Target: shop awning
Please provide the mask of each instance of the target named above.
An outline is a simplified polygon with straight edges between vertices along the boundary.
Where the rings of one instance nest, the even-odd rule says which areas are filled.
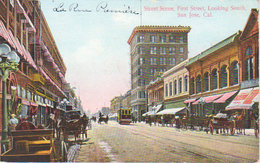
[[[216,95],[204,97],[202,97],[197,100],[193,103],[192,104],[206,103],[210,103],[214,101],[222,96],[222,94],[220,95]]]
[[[231,97],[236,93],[238,92],[236,91],[232,91],[234,92],[231,92],[223,94],[223,96],[213,102],[214,103],[225,103],[226,101],[227,100]]]
[[[244,104],[248,104],[253,105],[254,101],[256,101],[258,98],[259,91],[259,87],[255,87],[257,88],[254,88],[250,94],[248,95],[243,103]]]
[[[244,103],[246,99],[251,93],[253,89],[254,88],[248,88],[250,89],[246,89],[240,90],[240,91],[236,97],[234,99],[226,108],[226,110],[241,109],[250,109],[252,105],[253,104],[246,104],[249,103],[250,97],[247,101],[245,105]],[[251,101],[254,99],[252,98],[251,98],[252,100]],[[256,96],[255,94],[254,98]]]
[[[165,115],[169,114],[173,115],[177,113],[180,113],[186,109],[185,107],[181,107],[183,108],[178,108],[166,109],[161,111],[156,114],[157,115]]]
[[[149,113],[152,111],[149,111],[143,114],[142,115],[142,116],[146,116],[150,114]]]
[[[161,109],[162,105],[163,104],[160,104],[154,107],[154,113],[156,113]]]
[[[196,98],[192,99],[189,99],[184,101],[185,105],[187,103],[191,103],[196,101]]]

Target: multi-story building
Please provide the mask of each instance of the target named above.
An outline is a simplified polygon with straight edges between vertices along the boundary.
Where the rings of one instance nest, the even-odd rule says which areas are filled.
[[[131,100],[131,90],[127,91],[122,97],[121,102],[122,106],[121,104],[122,108],[125,108],[129,109],[131,106],[131,102],[130,104]]]
[[[122,96],[117,96],[113,98],[110,102],[110,112],[113,113],[117,113],[117,112],[122,106]]]
[[[247,127],[250,127],[250,112],[255,112],[257,115],[259,111],[258,106],[259,102],[257,98],[259,93],[259,76],[258,59],[259,59],[258,12],[256,9],[252,9],[247,23],[243,31],[240,31],[234,34],[206,50],[200,54],[190,59],[186,66],[190,74],[190,99],[186,101],[191,107],[191,111],[198,116],[205,116],[205,114],[215,114],[221,111],[225,111],[232,112],[233,110],[243,112],[245,116],[245,120]]]
[[[258,10],[254,9],[252,9],[247,23],[243,30],[239,39],[240,41],[240,52],[239,57],[240,71],[239,78],[241,82],[241,89],[242,89],[259,86],[259,38],[258,17]]]
[[[128,44],[130,45],[131,74],[131,107],[133,112],[137,112],[138,118],[140,120],[143,113],[147,111],[147,96],[145,91],[145,87],[152,79],[153,81],[156,77],[153,75],[157,72],[163,72],[167,70],[177,64],[187,59],[188,55],[188,33],[191,28],[186,26],[137,26],[133,31],[128,40]]]
[[[155,80],[151,81],[146,87],[146,91],[148,96],[148,103],[147,101],[148,109],[148,113],[152,113],[154,114],[162,109],[163,105],[164,93],[164,82],[162,77],[160,76],[158,76]]]
[[[36,123],[40,124],[46,124],[46,115],[54,110],[58,102],[66,96],[64,92],[66,68],[62,58],[43,13],[42,13],[39,0],[24,1],[16,0],[0,0],[0,43],[5,43],[9,45],[12,50],[16,51],[20,58],[19,68],[18,72],[13,72],[11,73],[7,83],[8,102],[8,106],[12,113],[23,116],[37,117]],[[16,90],[11,95],[12,90]]]
[[[204,116],[207,114],[215,114],[222,110],[223,111],[228,104],[232,99],[239,89],[239,72],[238,74],[239,60],[238,58],[239,54],[239,47],[238,40],[240,33],[238,32],[223,40],[213,46],[202,52],[198,55],[190,59],[186,66],[189,72],[189,89],[190,99],[186,101],[191,108],[191,112],[199,116]]]
[[[181,108],[185,107],[184,101],[186,100],[189,95],[189,73],[187,69],[185,68],[186,64],[189,60],[190,59],[188,59],[184,61],[175,66],[167,71],[162,75],[164,82],[164,108],[167,109]]]

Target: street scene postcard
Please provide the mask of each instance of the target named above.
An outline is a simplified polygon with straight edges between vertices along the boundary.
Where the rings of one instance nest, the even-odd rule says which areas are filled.
[[[0,0],[0,144],[0,162],[142,162],[241,163],[259,162],[259,17],[259,0]]]

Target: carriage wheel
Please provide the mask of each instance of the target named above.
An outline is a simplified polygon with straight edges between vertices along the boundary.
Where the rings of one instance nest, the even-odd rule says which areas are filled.
[[[68,161],[67,160],[67,146],[65,142],[63,141],[60,142],[61,147],[60,150],[61,150],[61,154],[60,158],[61,160],[59,161],[64,162]]]

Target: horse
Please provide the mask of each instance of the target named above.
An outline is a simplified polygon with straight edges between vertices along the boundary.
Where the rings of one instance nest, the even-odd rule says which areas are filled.
[[[108,116],[105,117],[101,116],[100,118],[99,116],[98,122],[100,125],[102,121],[106,123],[107,125],[108,121]]]
[[[237,131],[237,133],[243,134],[242,133],[245,135],[245,124],[244,120],[245,114],[243,113],[239,114],[241,115],[235,116],[235,124]]]

